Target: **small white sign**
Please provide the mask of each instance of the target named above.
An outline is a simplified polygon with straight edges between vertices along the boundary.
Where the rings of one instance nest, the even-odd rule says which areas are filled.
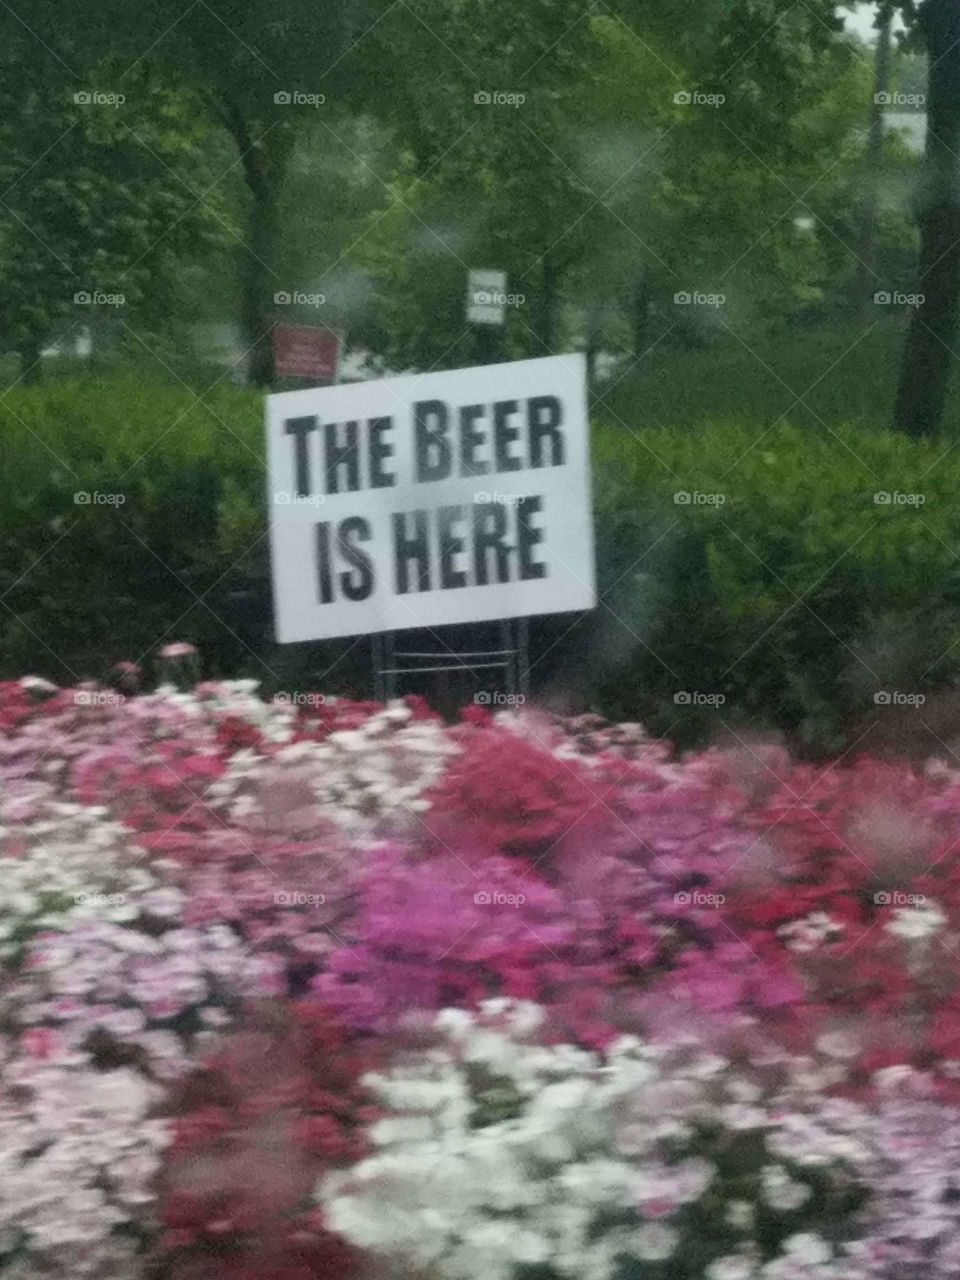
[[[274,394],[266,398],[268,495],[277,640],[288,642],[590,609],[596,604],[585,363],[579,354]]]
[[[468,271],[467,305],[466,310],[467,320],[472,323],[503,325],[505,316],[507,276],[505,272],[496,270],[475,269]]]

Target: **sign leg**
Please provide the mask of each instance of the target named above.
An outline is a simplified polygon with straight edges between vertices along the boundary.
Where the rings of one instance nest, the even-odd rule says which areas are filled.
[[[529,696],[530,682],[529,637],[529,618],[525,616],[514,620],[516,644],[517,692],[526,700]]]
[[[371,638],[371,659],[373,671],[374,697],[377,702],[387,702],[386,678],[385,641],[385,633],[374,633]]]

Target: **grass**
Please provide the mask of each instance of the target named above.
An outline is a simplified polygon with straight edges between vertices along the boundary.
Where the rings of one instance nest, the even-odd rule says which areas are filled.
[[[707,350],[688,352],[654,348],[622,377],[599,389],[594,400],[593,419],[611,426],[620,424],[636,430],[648,427],[690,428],[718,422],[738,423],[765,430],[781,419],[811,429],[836,428],[843,424],[872,428],[890,427],[904,335],[903,326],[884,318],[875,324],[867,321],[839,332],[822,331],[751,341],[749,347],[730,334]],[[951,440],[960,436],[960,373],[956,372],[942,433]]]
[[[904,317],[892,317],[882,314],[839,328],[753,338],[726,332],[705,350],[671,350],[652,333],[649,353],[594,392],[592,419],[605,426],[687,429],[724,422],[764,432],[780,420],[814,430],[849,426],[871,429],[890,427],[905,332]],[[100,396],[116,388],[130,389],[139,383],[144,397],[154,388],[205,395],[216,383],[215,398],[237,394],[221,366],[166,354],[162,362],[140,352],[135,359],[102,360],[84,367],[71,359],[45,361],[44,381],[48,386],[69,385],[75,397]],[[960,439],[960,370],[947,403],[943,434],[947,439]],[[15,359],[0,360],[0,387],[16,383],[18,375]],[[14,393],[14,401],[29,403],[31,389],[18,385]],[[246,396],[260,399],[252,390]]]

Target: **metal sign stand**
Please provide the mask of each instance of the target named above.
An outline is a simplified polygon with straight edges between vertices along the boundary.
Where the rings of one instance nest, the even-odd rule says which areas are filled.
[[[519,696],[526,698],[529,690],[529,619],[525,617],[499,621],[500,643],[499,648],[458,652],[448,647],[423,650],[397,649],[396,632],[377,633],[372,638],[372,656],[376,700],[386,702],[397,697],[400,678],[405,675],[470,671],[476,675],[485,670],[498,670],[504,673],[505,692],[515,699]]]
[[[457,652],[446,646],[441,649],[417,650],[398,649],[394,631],[372,636],[375,695],[378,701],[385,702],[397,697],[399,679],[406,675],[433,674],[437,703],[442,702],[444,674],[467,671],[476,675],[485,670],[503,671],[507,694],[525,699],[529,688],[529,619],[524,617],[499,621],[500,648]],[[502,270],[468,269],[466,305],[466,321],[481,338],[486,362],[494,363],[499,359],[500,335],[504,325],[507,276]],[[443,641],[433,633],[442,646]]]

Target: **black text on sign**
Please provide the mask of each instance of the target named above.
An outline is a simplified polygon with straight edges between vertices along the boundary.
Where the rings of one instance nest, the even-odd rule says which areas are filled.
[[[593,540],[583,357],[561,357],[268,396],[267,432],[273,573],[278,639],[288,641],[590,608],[594,602]]]

